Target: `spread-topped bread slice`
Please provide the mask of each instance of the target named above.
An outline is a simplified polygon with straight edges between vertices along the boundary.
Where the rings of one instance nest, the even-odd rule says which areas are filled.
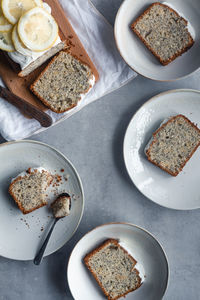
[[[23,214],[27,214],[43,206],[47,205],[45,193],[47,188],[51,183],[53,179],[52,175],[43,168],[36,168],[32,169],[30,167],[27,171],[20,174],[12,181],[9,187],[9,192],[17,204],[19,208],[23,213]]]
[[[141,40],[146,46],[159,60],[161,64],[166,65],[185,52],[195,43],[192,37],[187,28],[188,22],[182,17],[174,10],[168,6],[162,3],[156,2],[149,6],[143,13],[143,14],[136,19],[131,26],[132,29]]]
[[[134,268],[137,262],[133,257],[131,257],[125,249],[119,245],[118,241],[114,239],[110,239],[85,256],[84,261],[86,265],[109,300],[115,300],[119,298],[124,296],[140,287],[141,281],[138,270]]]
[[[46,68],[31,86],[31,91],[48,107],[54,112],[61,113],[66,111],[76,106],[79,100],[81,100],[89,91],[95,83],[95,78],[90,68],[79,60],[66,51],[61,51],[57,56],[53,58]]]
[[[185,116],[181,115],[176,116],[172,117],[161,126],[157,131],[153,133],[153,138],[149,145],[147,146],[146,153],[148,160],[165,171],[174,176],[177,176],[191,157],[200,144],[200,130],[189,120]]]

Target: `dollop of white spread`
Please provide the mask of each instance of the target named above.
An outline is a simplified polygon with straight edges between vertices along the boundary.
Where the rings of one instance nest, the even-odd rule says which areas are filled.
[[[83,100],[93,87],[95,83],[95,76],[93,75],[91,79],[89,81],[90,87],[88,91],[86,92],[88,93],[84,93],[80,94],[80,98],[81,96],[80,100],[78,103],[79,106],[81,102],[80,101],[82,100]]]
[[[31,51],[31,55],[24,55],[17,51],[12,52],[8,52],[8,56],[15,62],[20,65],[21,70],[25,69],[26,67],[44,54],[48,51],[49,51],[49,49],[44,51],[39,52]],[[47,3],[43,3],[43,7],[50,15],[51,13],[51,8]],[[60,37],[58,36],[57,40],[55,42],[52,46],[53,47],[59,44],[61,41]]]
[[[69,215],[70,213],[71,200],[70,198],[65,196],[66,197],[61,196],[63,197],[58,198],[52,205],[53,214],[55,218],[61,218]]]
[[[134,270],[135,268],[138,272],[141,279],[141,285],[145,280],[146,276],[145,274],[145,270],[142,264],[137,262],[134,267]],[[120,245],[135,259],[136,255],[131,251],[130,250],[128,246],[128,243],[125,242],[121,243],[120,241]]]
[[[141,279],[141,283],[143,283],[145,280],[145,274],[144,276],[145,272],[143,266],[141,264],[137,262],[135,266],[134,265],[135,270],[136,268],[139,273],[139,275]]]

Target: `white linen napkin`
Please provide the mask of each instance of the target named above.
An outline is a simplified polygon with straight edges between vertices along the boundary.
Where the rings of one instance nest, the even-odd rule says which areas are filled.
[[[88,54],[99,72],[100,78],[93,88],[83,100],[79,102],[78,106],[68,112],[60,114],[56,114],[49,110],[46,112],[53,118],[53,125],[67,118],[78,111],[86,105],[96,100],[106,94],[120,87],[136,76],[136,75],[125,63],[118,52],[115,43],[113,31],[113,28],[99,12],[95,8],[89,0],[72,0],[68,1],[64,0],[60,0],[63,7],[73,27],[84,46]],[[15,140],[22,139],[46,129],[41,127],[39,123],[35,120],[26,118],[21,114],[19,110],[4,100],[0,98],[0,134],[7,140]],[[0,80],[0,84],[3,85],[1,78]]]

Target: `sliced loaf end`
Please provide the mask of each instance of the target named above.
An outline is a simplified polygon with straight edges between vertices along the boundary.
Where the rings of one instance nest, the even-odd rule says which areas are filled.
[[[30,74],[31,73],[47,61],[52,57],[62,50],[66,49],[68,46],[66,41],[61,41],[59,44],[53,47],[46,52],[41,56],[35,60],[22,70],[18,73],[19,78],[20,77],[24,77]]]

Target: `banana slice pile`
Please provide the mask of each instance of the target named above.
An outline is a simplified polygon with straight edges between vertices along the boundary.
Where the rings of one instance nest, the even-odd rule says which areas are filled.
[[[53,46],[56,41],[58,37],[58,26],[55,20],[49,12],[45,6],[42,0],[0,0],[0,49],[10,52],[17,51],[22,54],[27,56],[31,56],[32,52],[39,52],[44,51],[49,49]]]

